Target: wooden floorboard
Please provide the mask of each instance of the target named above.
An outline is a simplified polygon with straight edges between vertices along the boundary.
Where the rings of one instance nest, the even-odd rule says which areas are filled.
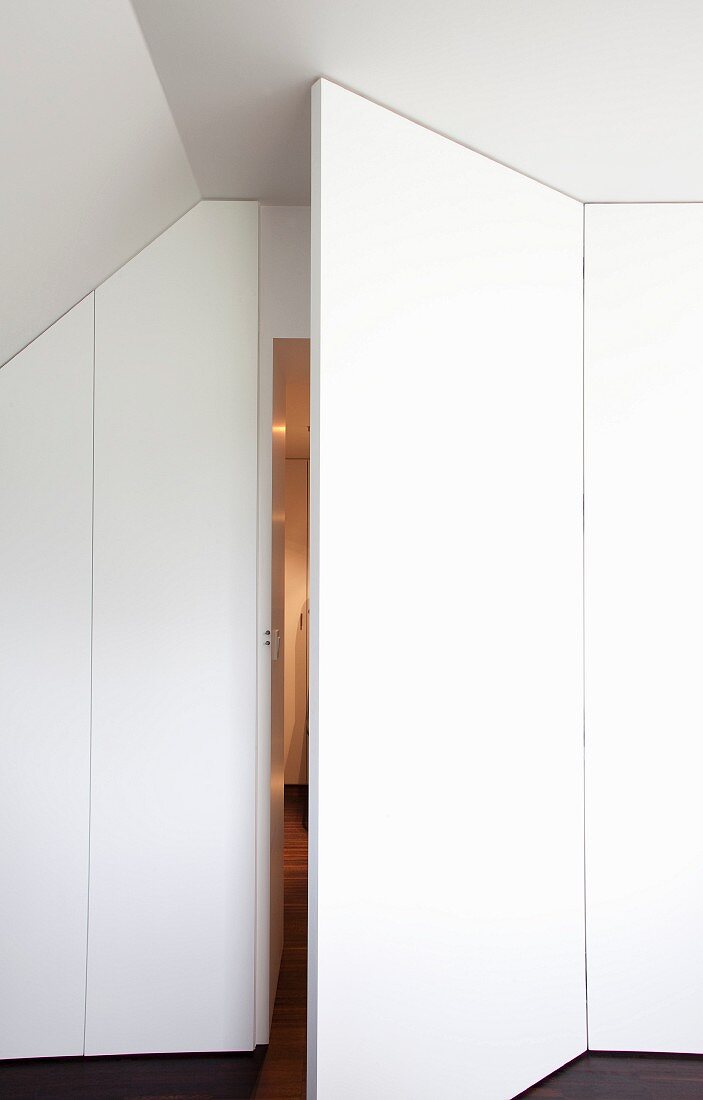
[[[283,956],[274,1010],[268,1055],[264,1062],[255,1094],[256,1100],[304,1100],[305,1095],[307,994],[307,832],[303,825],[307,787],[286,787],[285,810],[285,932]]]
[[[122,1058],[43,1060],[0,1063],[0,1100],[304,1100],[305,1087],[307,932],[307,834],[302,824],[306,793],[304,788],[286,788],[285,823],[285,943],[269,1048],[259,1048],[251,1055],[189,1055]],[[588,1053],[521,1095],[520,1100],[703,1100],[703,1057],[689,1056]],[[389,1093],[383,1100],[408,1100]],[[448,1100],[438,1094],[426,1100]],[[466,1100],[484,1100],[467,1095]]]

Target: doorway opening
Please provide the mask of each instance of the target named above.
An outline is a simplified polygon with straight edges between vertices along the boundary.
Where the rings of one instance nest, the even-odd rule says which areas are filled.
[[[274,340],[273,383],[272,480],[272,665],[272,717],[272,724],[281,723],[283,732],[284,768],[284,785],[307,788],[308,776],[307,714],[308,707],[309,535],[310,385],[310,342],[306,339]]]
[[[280,1097],[283,1081],[288,1089],[285,1096],[305,1095],[307,992],[307,861],[309,706],[309,585],[310,339],[273,339],[272,434],[271,623],[270,627],[271,685],[271,919],[271,975],[277,975],[269,1044],[256,1097]],[[282,844],[277,846],[274,837],[281,836]],[[282,880],[280,892],[274,885]]]

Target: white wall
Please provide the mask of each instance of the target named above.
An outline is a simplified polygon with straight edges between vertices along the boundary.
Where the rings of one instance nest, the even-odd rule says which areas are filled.
[[[0,785],[0,1058],[80,1055],[83,1051],[86,925],[87,921],[90,707],[93,325],[93,301],[90,295],[0,371],[0,739],[2,746]]]
[[[256,1042],[267,1043],[283,942],[283,814],[284,750],[282,737],[271,744],[271,668],[270,647],[264,647],[264,632],[271,627],[271,596],[270,591],[272,519],[271,435],[273,403],[273,339],[310,338],[310,210],[306,207],[260,207],[259,414],[259,452],[258,469],[259,491],[258,565],[259,586],[258,619],[259,660],[257,674],[258,709],[257,816],[257,953]]]
[[[589,1043],[592,1048],[703,1053],[703,913],[701,795],[703,703],[699,684],[703,657],[703,523],[699,501],[703,451],[703,378],[700,345],[703,286],[703,205],[592,205],[586,208],[586,528],[587,844]]]
[[[3,164],[0,186],[0,238],[2,242],[2,267],[0,271],[0,365],[19,350],[194,204],[201,197],[129,0],[60,0],[24,0],[3,4],[0,19],[0,99],[5,106],[0,119],[0,143]]]
[[[256,745],[257,301],[258,206],[254,203],[201,203],[96,291],[95,372],[95,470],[92,761],[86,1054],[250,1049],[254,1046]]]
[[[570,200],[324,81],[316,87],[313,120],[313,360],[312,364],[311,927],[309,1094],[327,1100],[404,1096],[506,1100],[586,1048],[584,973],[582,619],[582,207]],[[364,448],[351,448],[363,422]],[[361,729],[368,751],[354,752]]]

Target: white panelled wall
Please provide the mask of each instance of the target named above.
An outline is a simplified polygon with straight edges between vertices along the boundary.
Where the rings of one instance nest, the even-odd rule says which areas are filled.
[[[203,201],[0,371],[0,728],[3,750],[0,790],[2,885],[0,915],[0,1056],[5,1058],[141,1052],[249,1050],[255,1045],[257,503],[258,203]]]
[[[0,1058],[76,1055],[83,1052],[88,874],[89,763],[90,753],[93,298],[89,296],[0,370],[0,733],[2,748],[0,788]]]
[[[256,203],[202,202],[96,291],[95,474],[91,848],[86,1053],[251,1049],[254,1045],[256,677],[256,561],[257,471],[258,207]]]
[[[583,842],[582,553],[582,205],[323,80],[316,88],[313,128],[313,340],[311,433],[311,944],[309,1080],[319,1100],[395,1097],[506,1100],[585,1049]]]
[[[703,1053],[703,695],[703,515],[700,486],[703,469],[703,363],[701,353],[703,285],[703,205],[695,204],[589,205],[586,209],[586,412],[587,874],[589,1037],[593,1049]]]

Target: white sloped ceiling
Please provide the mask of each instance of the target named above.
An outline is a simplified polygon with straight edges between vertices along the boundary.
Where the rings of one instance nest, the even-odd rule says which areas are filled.
[[[0,365],[12,356],[200,199],[200,193],[133,10],[128,0],[0,0],[0,302]]]
[[[0,364],[17,351],[202,197],[253,199],[283,204],[309,202],[309,89],[321,74],[577,198],[588,201],[701,201],[703,197],[703,147],[697,139],[703,102],[703,4],[696,0],[435,0],[132,0],[5,0],[0,0]]]
[[[306,202],[309,192],[309,87],[321,75],[573,196],[586,201],[670,201],[703,199],[703,146],[698,138],[703,99],[703,3],[699,0],[134,0],[134,5],[204,196],[211,197],[254,197],[281,203]]]

